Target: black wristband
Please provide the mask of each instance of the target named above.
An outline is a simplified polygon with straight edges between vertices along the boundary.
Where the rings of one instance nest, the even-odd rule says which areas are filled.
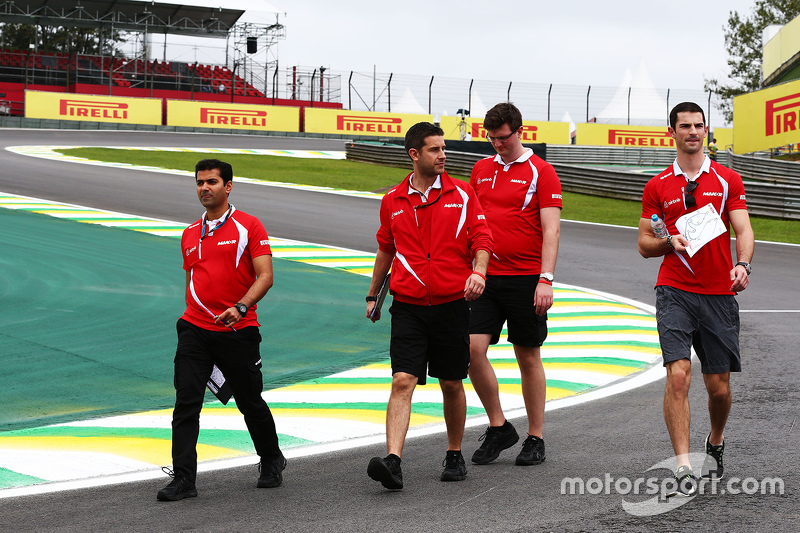
[[[375,302],[377,301],[377,297],[375,296],[366,296],[366,302]]]
[[[668,235],[666,238],[666,240],[670,247],[674,250],[675,250],[675,247],[672,242],[672,235]]]

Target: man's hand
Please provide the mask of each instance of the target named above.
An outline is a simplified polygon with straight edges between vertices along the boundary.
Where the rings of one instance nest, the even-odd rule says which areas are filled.
[[[547,283],[538,283],[535,292],[534,302],[537,315],[544,316],[548,310],[553,306],[553,286]]]
[[[214,323],[219,324],[220,322],[224,325],[231,327],[238,323],[242,318],[238,311],[235,307],[230,307],[219,315],[215,317]]]
[[[472,301],[481,296],[485,288],[485,278],[475,272],[474,272],[467,278],[464,291],[464,296],[467,301]]]
[[[736,265],[730,272],[730,278],[732,282],[731,291],[736,292],[740,292],[746,289],[749,283],[749,277],[744,266]]]
[[[374,316],[371,316],[372,311],[377,304],[377,302],[371,301],[367,303],[366,314],[366,318],[370,319],[373,323],[380,320],[381,313],[380,309],[376,311]]]

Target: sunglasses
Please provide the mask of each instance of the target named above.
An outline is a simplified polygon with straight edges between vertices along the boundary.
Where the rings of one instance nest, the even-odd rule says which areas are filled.
[[[688,209],[696,206],[696,200],[693,194],[698,185],[696,181],[688,181],[687,184],[686,191],[687,195],[685,198],[685,204]]]

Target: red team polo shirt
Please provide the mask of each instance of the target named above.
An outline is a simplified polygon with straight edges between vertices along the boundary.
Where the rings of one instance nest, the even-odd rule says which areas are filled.
[[[729,274],[732,265],[729,210],[746,209],[745,191],[740,175],[706,157],[696,182],[697,186],[693,193],[697,203],[695,207],[687,210],[684,203],[687,178],[676,161],[664,171],[649,181],[644,189],[642,218],[650,219],[654,213],[664,220],[671,235],[678,234],[675,224],[678,218],[711,203],[720,215],[728,231],[708,243],[693,256],[671,252],[665,255],[660,268],[656,286],[663,285],[674,287],[685,291],[704,294],[735,294],[730,290],[731,282]]]
[[[227,219],[223,216],[224,223],[211,233],[206,229],[205,236],[201,241],[202,228],[205,217],[186,228],[182,234],[183,269],[190,273],[190,282],[187,294],[187,307],[183,319],[201,328],[214,331],[231,331],[221,323],[215,325],[213,315],[218,315],[235,304],[245,295],[256,279],[252,258],[272,254],[266,230],[258,219],[231,206],[231,212]],[[255,304],[237,325],[236,329],[258,325]]]
[[[492,253],[492,236],[479,203],[471,186],[444,173],[440,177],[441,189],[435,198],[432,190],[427,203],[423,203],[418,192],[411,190],[409,182],[412,173],[400,184],[388,192],[382,199],[380,210],[381,225],[376,235],[380,250],[394,256],[391,271],[390,289],[396,301],[417,305],[437,305],[463,298],[466,281],[472,271],[473,257],[479,249]]]
[[[494,253],[488,268],[488,275],[537,275],[541,273],[542,228],[539,209],[549,207],[562,208],[562,194],[560,182],[552,166],[528,150],[523,156],[509,164],[505,164],[499,154],[478,161],[473,168],[470,181],[483,208],[494,239]]]

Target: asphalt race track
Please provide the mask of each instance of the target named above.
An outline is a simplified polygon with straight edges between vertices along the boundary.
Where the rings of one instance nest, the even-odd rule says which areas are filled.
[[[291,460],[278,490],[255,489],[256,468],[246,467],[203,473],[198,478],[199,498],[173,503],[156,502],[155,493],[166,483],[165,479],[0,500],[0,531],[72,532],[101,531],[670,531],[713,529],[723,531],[800,531],[800,512],[797,437],[800,325],[797,279],[800,247],[757,242],[750,287],[738,297],[741,309],[743,372],[732,377],[734,402],[726,432],[725,479],[715,494],[699,495],[676,509],[655,516],[636,516],[623,509],[623,502],[642,502],[646,496],[626,493],[624,481],[669,476],[668,470],[650,468],[671,456],[671,448],[662,415],[663,381],[600,400],[548,412],[545,419],[546,463],[531,467],[513,466],[515,452],[506,451],[494,465],[470,466],[465,482],[442,483],[438,480],[446,442],[442,433],[408,440],[403,459],[405,490],[389,493],[365,475],[369,457],[386,454],[381,444]],[[201,211],[191,181],[179,176],[54,162],[21,156],[2,150],[0,154],[0,191],[187,223],[195,221]],[[239,183],[231,199],[240,209],[267,214],[261,218],[272,236],[375,251],[378,201]],[[635,229],[563,222],[556,278],[561,282],[599,290],[653,305],[658,259],[644,260],[637,254]],[[342,150],[342,141],[258,137],[112,132],[0,130],[0,148],[22,145],[231,147]],[[705,393],[696,363],[692,391],[692,452],[701,452],[708,429]],[[766,478],[781,478],[784,494],[763,494],[752,489]],[[563,478],[582,478],[588,488],[584,494],[561,494]],[[467,458],[477,446],[482,428],[468,428],[463,445]]]

